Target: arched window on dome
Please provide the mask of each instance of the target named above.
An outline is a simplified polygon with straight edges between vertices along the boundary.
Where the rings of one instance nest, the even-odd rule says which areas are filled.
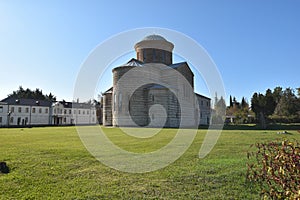
[[[143,49],[143,62],[147,61],[146,60],[146,51],[147,50]]]
[[[162,62],[165,62],[166,60],[166,54],[164,50],[162,50]]]
[[[152,60],[153,62],[157,61],[156,50],[154,48],[152,51]]]

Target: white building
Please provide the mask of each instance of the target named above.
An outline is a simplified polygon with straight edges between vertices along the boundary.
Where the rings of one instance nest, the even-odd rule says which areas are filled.
[[[8,107],[7,103],[3,102],[0,102],[0,127],[2,126],[6,126],[7,124],[8,119],[7,121],[8,116],[7,115],[8,111]]]
[[[70,102],[61,101],[54,103],[52,107],[52,124],[59,125],[81,124],[96,124],[97,120],[96,115],[96,109],[93,105],[85,103],[80,103]]]
[[[22,126],[31,125],[47,125],[51,123],[50,113],[51,107],[51,102],[41,100],[27,99],[23,99],[7,98],[3,100],[2,99],[0,110],[1,111],[0,114],[2,118],[2,126],[11,126],[20,125],[18,126],[24,125]]]
[[[96,111],[95,106],[85,103],[78,103],[68,102],[62,101],[54,103],[47,101],[42,100],[26,99],[6,98],[0,102],[0,127],[18,126],[51,125],[55,125],[96,124]]]

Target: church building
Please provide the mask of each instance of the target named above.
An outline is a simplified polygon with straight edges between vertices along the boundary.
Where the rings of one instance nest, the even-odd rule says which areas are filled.
[[[182,127],[182,122],[187,126],[194,127],[200,125],[207,125],[210,123],[211,109],[211,99],[194,92],[194,75],[187,62],[173,63],[173,51],[174,45],[163,37],[159,35],[149,35],[135,45],[136,56],[123,65],[117,67],[112,70],[113,76],[113,86],[103,93],[103,126],[127,126],[150,127]],[[154,81],[142,84],[137,88],[133,85],[137,83],[143,83],[143,79],[149,79]],[[137,76],[133,75],[129,78],[125,76],[129,73],[134,74],[135,71]],[[138,74],[140,70],[145,70],[142,75]],[[125,83],[122,78],[126,78]]]

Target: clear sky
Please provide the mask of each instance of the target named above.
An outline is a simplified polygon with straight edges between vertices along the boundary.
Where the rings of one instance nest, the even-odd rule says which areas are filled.
[[[129,1],[54,0],[36,1],[26,0],[0,0],[0,99],[4,98],[21,85],[25,88],[41,88],[45,94],[51,92],[56,95],[58,99],[72,100],[74,84],[81,65],[95,47],[108,38],[121,32],[136,28],[151,27],[158,27],[172,29],[183,33],[192,38],[205,48],[218,67],[223,80],[227,96],[234,95],[239,100],[244,96],[250,101],[253,92],[263,92],[268,88],[272,89],[277,86],[296,88],[300,86],[300,1],[294,0],[224,0],[164,1],[157,0],[147,1]],[[99,92],[106,90],[99,85]],[[197,92],[201,93],[200,87]]]

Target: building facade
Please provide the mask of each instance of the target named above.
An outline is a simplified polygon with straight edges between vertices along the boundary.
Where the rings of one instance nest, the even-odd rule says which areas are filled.
[[[0,127],[21,126],[49,125],[56,125],[95,124],[97,123],[95,106],[85,103],[78,103],[61,101],[53,103],[48,101],[41,100],[27,99],[20,99],[12,98],[8,97],[0,102]]]
[[[61,101],[54,103],[52,106],[52,124],[59,125],[69,125],[78,124],[82,125],[89,124],[96,124],[97,120],[96,115],[96,110],[95,106],[85,103],[80,103],[72,102]]]
[[[165,127],[182,127],[182,125],[189,127],[209,124],[211,107],[209,98],[194,92],[194,75],[187,62],[173,63],[173,57],[172,53],[174,45],[161,36],[157,35],[151,35],[146,37],[135,45],[136,55],[137,59],[132,59],[124,65],[117,67],[112,70],[113,74],[113,87],[103,93],[103,125],[108,126],[118,126]],[[137,83],[141,86],[136,87]]]

